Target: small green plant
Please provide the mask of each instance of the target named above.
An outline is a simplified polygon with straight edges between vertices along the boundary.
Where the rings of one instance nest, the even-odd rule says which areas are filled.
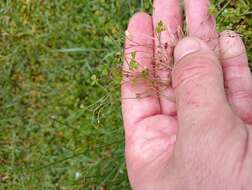
[[[128,181],[124,158],[124,141],[120,105],[120,88],[122,77],[124,81],[132,81],[132,86],[144,81],[149,84],[149,90],[127,98],[141,98],[155,95],[164,96],[162,92],[172,81],[159,79],[148,69],[143,67],[137,62],[140,52],[135,52],[135,61],[132,70],[122,69],[123,56],[124,32],[130,17],[139,10],[144,10],[152,14],[152,0],[139,1],[91,0],[76,0],[72,1],[66,0],[49,1],[41,0],[1,0],[0,5],[0,116],[0,189],[10,190],[17,189],[65,189],[88,190],[93,189],[126,190],[131,189]],[[240,33],[246,44],[250,62],[252,64],[252,17],[252,4],[250,0],[232,0],[223,10],[224,5],[230,0],[213,0],[213,5],[221,12],[217,18],[219,32],[229,28]],[[170,42],[157,43],[155,56],[147,58],[157,62],[155,70],[166,71],[172,69],[172,60],[166,60],[166,49],[172,48],[176,42],[175,38]],[[154,37],[158,41],[162,39],[162,34],[170,31],[161,21]],[[178,38],[183,37],[182,29],[178,28]],[[142,45],[132,42],[132,47]],[[126,38],[130,38],[131,34],[126,34]]]
[[[136,51],[132,52],[131,53],[131,58],[129,64],[129,69],[132,71],[136,70],[137,68],[138,70],[138,64],[136,60]]]
[[[160,20],[157,25],[155,29],[155,30],[157,34],[161,34],[162,31],[163,33],[166,29],[166,26],[163,21]]]
[[[170,87],[171,83],[170,78],[162,79],[153,73],[160,71],[169,73],[172,71],[173,65],[172,60],[169,55],[171,48],[175,46],[177,40],[174,34],[170,34],[169,31],[163,21],[159,21],[155,29],[154,40],[158,43],[155,44],[156,48],[155,53],[153,57],[148,57],[148,55],[143,55],[143,52],[138,52],[133,50],[132,52],[126,54],[124,59],[127,65],[128,65],[128,69],[123,69],[124,83],[130,80],[132,85],[134,86],[138,84],[143,82],[148,84],[149,88],[146,92],[142,92],[136,93],[136,97],[123,97],[126,98],[137,98],[137,99],[155,95],[162,96],[164,90]],[[140,63],[137,62],[137,58],[138,54],[142,54],[140,56],[145,59],[150,59],[153,63],[153,67],[154,71],[152,72],[147,68],[143,67]],[[130,46],[126,49],[132,49],[138,46],[147,46],[147,44],[139,44],[133,41],[134,37],[127,30],[125,33],[126,39],[130,42]],[[172,41],[166,42],[162,42],[162,33],[168,32],[171,36]],[[153,38],[153,36],[145,36],[149,38]],[[171,97],[166,97],[169,98]]]

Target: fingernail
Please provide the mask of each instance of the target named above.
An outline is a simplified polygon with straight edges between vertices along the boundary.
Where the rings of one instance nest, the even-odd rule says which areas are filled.
[[[190,54],[192,54],[201,51],[203,47],[202,48],[202,44],[200,40],[196,38],[192,37],[187,37],[180,41],[176,47],[174,52],[174,56],[175,62],[179,62],[182,59]]]

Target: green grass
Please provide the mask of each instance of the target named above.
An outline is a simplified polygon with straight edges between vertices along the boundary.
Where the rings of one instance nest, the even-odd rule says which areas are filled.
[[[118,0],[54,0],[1,0],[0,5],[0,144],[0,189],[14,190],[19,189],[91,189],[106,186],[110,189],[129,189],[124,160],[124,149],[122,121],[120,109],[120,92],[119,88],[120,78],[118,71],[122,58],[123,36],[129,19],[136,11],[143,10],[151,11],[151,5],[149,0],[142,1]],[[241,34],[247,44],[250,61],[252,60],[252,23],[251,2],[243,0],[235,0],[230,2],[218,17],[218,25],[219,29],[227,28],[236,30]],[[224,1],[216,8],[221,9],[227,1]]]

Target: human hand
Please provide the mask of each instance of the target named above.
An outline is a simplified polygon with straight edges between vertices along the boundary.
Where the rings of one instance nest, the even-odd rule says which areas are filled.
[[[173,51],[172,45],[165,50],[168,66],[174,57],[175,67],[171,70],[157,70],[152,59],[146,59],[146,53],[150,57],[154,57],[158,51],[158,43],[165,44],[172,44],[180,35],[178,31],[182,24],[179,4],[179,0],[154,0],[153,18],[144,13],[138,13],[131,19],[127,30],[131,38],[126,40],[125,53],[126,59],[130,59],[130,52],[137,50],[136,59],[141,68],[147,68],[154,77],[166,80],[172,79],[172,86],[167,86],[162,93],[156,93],[157,89],[152,89],[152,95],[140,98],[127,98],[146,91],[150,91],[149,83],[142,81],[133,85],[126,79],[122,84],[122,105],[126,142],[126,159],[128,174],[133,190],[164,190],[168,189],[195,190],[252,189],[252,79],[248,64],[245,48],[239,36],[231,31],[225,31],[219,35],[216,31],[214,18],[208,14],[208,0],[185,0],[185,4],[188,32],[190,37],[180,40]],[[167,30],[161,32],[161,39],[154,36],[154,30],[160,20],[166,25]],[[129,69],[125,60],[124,66],[125,70]]]

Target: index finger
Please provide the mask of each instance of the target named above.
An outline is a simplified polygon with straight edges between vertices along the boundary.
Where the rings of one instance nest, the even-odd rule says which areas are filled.
[[[126,43],[125,48],[125,60],[124,64],[123,69],[126,73],[123,80],[121,88],[122,94],[122,109],[123,113],[124,125],[126,130],[133,127],[139,122],[146,118],[160,113],[160,107],[158,98],[155,94],[155,89],[151,88],[151,87],[147,80],[143,80],[136,77],[143,71],[147,73],[151,79],[153,75],[153,56],[154,46],[153,33],[152,18],[148,14],[144,13],[136,13],[131,19],[128,26]],[[135,60],[130,64],[133,56]],[[129,67],[134,66],[134,69]]]

